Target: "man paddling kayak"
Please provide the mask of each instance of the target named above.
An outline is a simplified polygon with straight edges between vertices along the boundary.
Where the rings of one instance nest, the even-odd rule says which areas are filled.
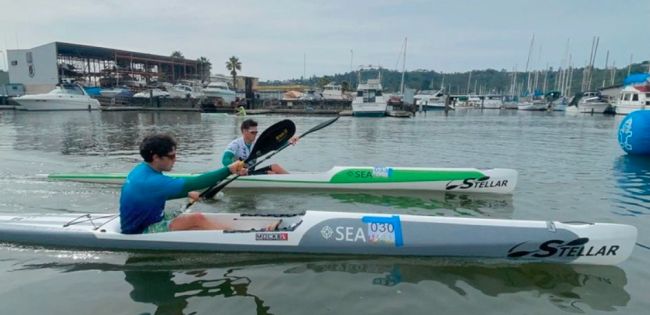
[[[258,131],[257,129],[258,123],[252,119],[247,119],[242,122],[240,128],[242,136],[232,141],[226,148],[222,156],[222,163],[225,167],[238,160],[242,161],[247,159],[250,155],[252,146],[256,139]],[[278,164],[272,164],[267,166],[256,169],[243,169],[238,175],[278,174],[288,174],[288,172]],[[293,136],[289,141],[289,143],[294,144],[298,142],[298,137]],[[255,163],[254,159],[251,164]]]
[[[166,200],[185,197],[198,198],[198,192],[194,191],[209,187],[224,179],[230,175],[245,171],[243,162],[236,161],[223,168],[194,177],[182,179],[167,176],[161,173],[170,171],[175,164],[177,143],[171,136],[159,134],[146,137],[140,145],[140,154],[143,158],[144,162],[136,166],[128,175],[122,187],[120,202],[121,233],[129,234],[163,232],[179,230],[194,230],[229,229],[226,225],[209,220],[201,213],[169,214],[164,212]]]

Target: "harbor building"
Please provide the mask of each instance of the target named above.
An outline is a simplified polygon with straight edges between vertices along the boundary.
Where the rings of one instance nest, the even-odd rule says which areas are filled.
[[[8,68],[10,83],[19,83],[24,84],[26,92],[30,94],[47,92],[53,89],[57,83],[75,81],[87,86],[113,87],[118,86],[144,86],[152,82],[175,82],[186,79],[207,79],[206,71],[202,71],[202,64],[195,60],[186,59],[118,49],[59,42],[53,42],[28,49],[7,50]]]

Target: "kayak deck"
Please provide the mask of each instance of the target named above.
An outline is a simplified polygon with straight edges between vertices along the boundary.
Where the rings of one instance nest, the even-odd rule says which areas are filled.
[[[14,215],[0,215],[0,241],[49,246],[76,247],[96,249],[233,252],[257,252],[411,256],[430,256],[503,259],[517,261],[611,265],[620,263],[632,254],[637,235],[637,229],[629,225],[594,223],[565,223],[553,221],[534,221],[362,213],[308,211],[300,214],[284,214],[252,215],[232,213],[205,213],[208,218],[230,225],[233,230],[180,231],[145,234],[120,234],[118,215],[82,215],[76,214],[20,216]],[[276,230],[265,230],[271,223],[279,223]]]
[[[516,185],[518,174],[514,169],[487,169],[483,170],[470,168],[428,168],[406,167],[359,167],[337,166],[325,172],[308,172],[284,174],[244,176],[231,183],[226,189],[258,189],[263,188],[296,189],[328,189],[351,190],[397,190],[477,192],[511,194]],[[115,184],[122,184],[126,177],[127,173],[59,173],[48,175],[48,179],[92,183]],[[192,174],[170,173],[169,176],[183,178],[196,176],[201,174]]]

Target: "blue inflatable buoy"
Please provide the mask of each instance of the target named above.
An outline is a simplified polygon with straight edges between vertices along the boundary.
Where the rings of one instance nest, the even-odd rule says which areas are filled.
[[[626,153],[636,155],[650,155],[650,110],[638,110],[630,113],[622,120],[618,130],[618,141],[620,146]]]

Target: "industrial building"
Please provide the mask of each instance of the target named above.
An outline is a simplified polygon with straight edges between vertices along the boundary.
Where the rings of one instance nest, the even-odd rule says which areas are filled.
[[[23,83],[28,94],[49,92],[58,83],[75,81],[87,86],[113,87],[118,86],[142,87],[153,82],[166,82],[175,83],[181,80],[188,79],[207,80],[209,75],[209,68],[204,64],[195,60],[108,48],[59,42],[54,42],[28,49],[7,50],[8,68],[10,83]]]

